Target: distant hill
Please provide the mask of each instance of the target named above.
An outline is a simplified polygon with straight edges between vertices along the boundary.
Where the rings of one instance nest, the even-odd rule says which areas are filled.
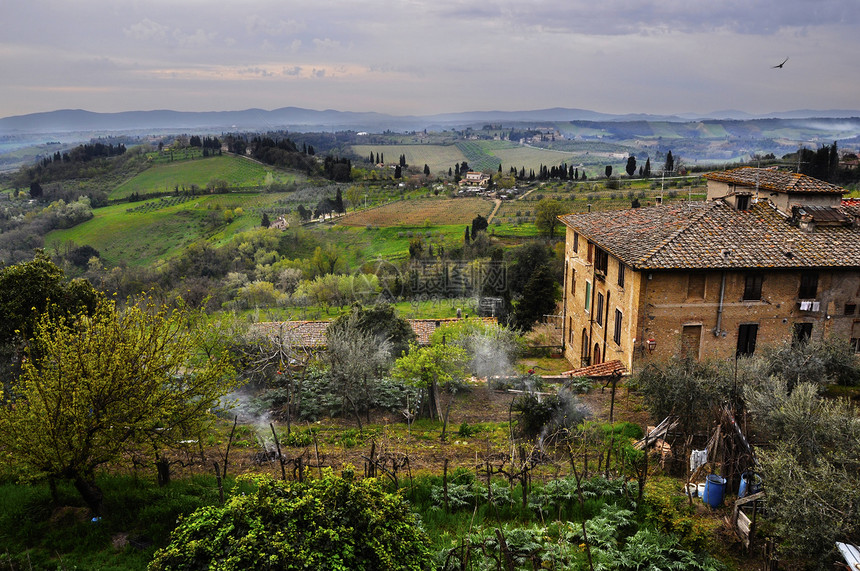
[[[273,110],[253,109],[217,112],[184,112],[167,110],[135,111],[116,113],[99,113],[82,110],[63,110],[0,118],[0,136],[78,132],[180,131],[190,130],[211,132],[277,130],[325,131],[344,130],[379,132],[386,130],[402,131],[441,128],[456,128],[493,123],[543,123],[577,121],[611,122],[622,121],[656,121],[679,122],[710,119],[727,120],[746,120],[766,118],[798,119],[803,118],[835,118],[860,117],[860,110],[831,110],[827,111],[801,110],[755,115],[733,110],[716,112],[705,115],[688,114],[668,115],[631,114],[616,115],[572,108],[560,108],[519,111],[480,111],[417,116],[398,116],[372,112],[352,112],[332,110],[315,110],[292,107],[285,107]]]

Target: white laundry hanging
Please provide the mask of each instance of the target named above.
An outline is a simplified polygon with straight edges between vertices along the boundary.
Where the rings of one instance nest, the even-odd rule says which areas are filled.
[[[701,466],[707,463],[708,460],[707,449],[703,450],[692,450],[690,458],[690,473],[694,472]]]

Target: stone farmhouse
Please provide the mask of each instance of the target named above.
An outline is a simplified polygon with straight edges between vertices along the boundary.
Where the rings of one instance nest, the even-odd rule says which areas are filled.
[[[637,371],[650,361],[675,358],[728,359],[753,353],[758,346],[832,335],[851,340],[856,352],[860,350],[860,204],[841,200],[844,189],[804,175],[755,168],[741,168],[708,174],[708,200],[700,202],[681,202],[631,210],[563,215],[559,218],[566,226],[563,332],[565,356],[575,365],[587,366],[618,359],[629,371]]]
[[[465,175],[459,182],[459,186],[479,187],[483,188],[488,186],[491,176],[480,172],[469,171]]]

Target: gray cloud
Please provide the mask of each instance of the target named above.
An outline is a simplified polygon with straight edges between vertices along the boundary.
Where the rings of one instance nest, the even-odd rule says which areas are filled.
[[[201,0],[129,2],[102,0],[4,0],[0,12],[0,66],[5,81],[0,116],[69,107],[108,111],[208,105],[213,109],[295,106],[404,113],[428,113],[463,110],[581,107],[610,112],[702,112],[733,107],[753,112],[799,108],[854,108],[860,88],[860,63],[850,55],[860,52],[856,28],[860,18],[860,0],[492,0],[480,3],[463,0],[381,0],[372,4],[341,0],[318,0],[302,4],[272,0],[214,3]],[[769,66],[791,57],[785,68],[774,72]],[[198,93],[218,93],[201,104]]]

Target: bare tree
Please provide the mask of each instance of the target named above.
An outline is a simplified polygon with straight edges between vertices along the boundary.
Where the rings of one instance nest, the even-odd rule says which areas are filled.
[[[269,322],[257,324],[249,329],[239,350],[246,373],[265,382],[273,382],[287,391],[287,400],[284,410],[287,427],[287,434],[290,434],[293,415],[299,415],[301,389],[305,376],[306,366],[312,354],[306,349],[286,322]]]
[[[381,339],[359,325],[359,315],[354,312],[348,317],[344,326],[327,330],[327,349],[323,359],[330,367],[330,373],[335,381],[338,393],[344,401],[348,402],[359,425],[359,430],[364,429],[359,409],[364,408],[369,415],[371,381],[379,377],[391,362],[391,343],[389,339]]]

